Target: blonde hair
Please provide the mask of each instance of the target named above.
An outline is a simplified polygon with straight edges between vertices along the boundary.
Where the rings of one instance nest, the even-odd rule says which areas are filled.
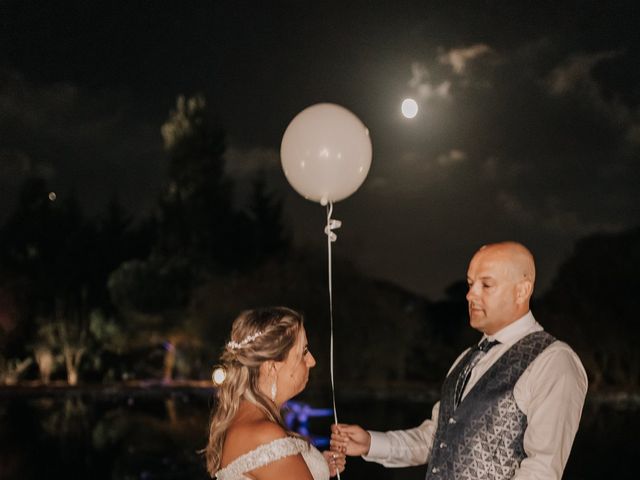
[[[221,467],[221,454],[227,430],[234,418],[242,400],[247,400],[258,406],[265,414],[268,419],[288,431],[276,405],[259,390],[258,383],[261,364],[266,361],[284,361],[293,346],[303,325],[303,316],[287,307],[267,307],[244,311],[234,320],[231,332],[231,342],[240,343],[251,335],[256,336],[251,341],[243,344],[239,348],[226,345],[220,358],[220,363],[226,374],[224,381],[217,389],[217,406],[212,415],[210,423],[208,444],[204,450],[208,471],[212,478]],[[298,436],[292,432],[287,433]]]

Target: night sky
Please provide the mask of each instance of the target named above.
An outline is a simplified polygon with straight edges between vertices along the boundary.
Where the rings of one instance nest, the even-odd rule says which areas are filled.
[[[594,232],[625,230],[640,222],[640,9],[638,2],[396,1],[185,1],[177,2],[0,0],[0,221],[12,211],[20,181],[32,173],[43,175],[60,198],[74,189],[90,215],[99,213],[114,194],[139,217],[149,213],[162,187],[167,163],[159,130],[179,96],[203,93],[212,112],[227,132],[227,171],[238,183],[237,200],[241,205],[248,181],[259,169],[266,169],[271,190],[285,200],[286,219],[297,243],[323,249],[325,209],[298,196],[287,184],[279,164],[280,140],[290,120],[302,109],[319,102],[335,102],[353,111],[370,129],[374,156],[370,174],[358,193],[335,206],[334,216],[344,221],[334,251],[356,262],[364,271],[437,299],[452,281],[464,279],[468,260],[481,243],[511,238],[526,243],[537,256],[541,291],[549,283],[559,262],[567,257],[575,240]],[[401,116],[400,105],[404,97],[415,97],[421,109],[411,121]]]

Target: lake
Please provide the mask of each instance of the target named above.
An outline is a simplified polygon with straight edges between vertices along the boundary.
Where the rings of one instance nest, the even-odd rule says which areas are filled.
[[[87,392],[36,397],[32,395],[0,396],[0,480],[17,480],[66,478],[128,480],[176,479],[203,480],[208,478],[199,450],[206,444],[207,425],[212,398],[210,390],[184,391],[148,389],[125,393],[97,394]],[[570,459],[563,478],[574,480],[607,478],[612,476],[618,479],[635,478],[633,467],[640,450],[636,442],[640,428],[640,410],[636,405],[605,402],[589,397]],[[351,398],[347,400],[338,399],[339,420],[346,423],[359,423],[366,427],[379,430],[411,427],[420,423],[430,412],[432,399],[409,397],[402,399]],[[379,465],[365,462],[358,458],[350,458],[343,479],[423,480],[426,470],[424,466],[401,469],[386,469]],[[332,416],[318,416],[299,423],[293,419],[296,427],[308,428],[312,437],[320,444],[326,440]],[[326,409],[330,404],[325,395],[314,395],[305,393],[299,408]]]

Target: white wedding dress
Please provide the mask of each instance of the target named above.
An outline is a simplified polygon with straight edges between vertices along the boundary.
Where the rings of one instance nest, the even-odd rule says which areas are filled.
[[[257,468],[264,466],[287,456],[302,454],[308,468],[312,475],[314,480],[326,480],[330,479],[328,466],[324,457],[318,450],[303,439],[292,437],[284,437],[260,446],[253,450],[240,456],[224,468],[220,469],[216,475],[217,480],[244,480],[248,478],[244,474]]]

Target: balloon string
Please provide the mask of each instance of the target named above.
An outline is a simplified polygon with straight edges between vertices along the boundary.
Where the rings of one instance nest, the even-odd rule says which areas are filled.
[[[330,322],[330,369],[331,387],[333,406],[334,421],[336,425],[338,422],[336,402],[334,376],[334,342],[333,307],[332,284],[332,243],[337,239],[337,235],[332,230],[340,228],[341,224],[340,220],[335,220],[331,218],[333,207],[333,203],[329,202],[327,206],[327,224],[325,228],[325,233],[327,236],[328,260],[328,282],[329,300]],[[337,471],[337,478],[340,480],[340,473]]]

